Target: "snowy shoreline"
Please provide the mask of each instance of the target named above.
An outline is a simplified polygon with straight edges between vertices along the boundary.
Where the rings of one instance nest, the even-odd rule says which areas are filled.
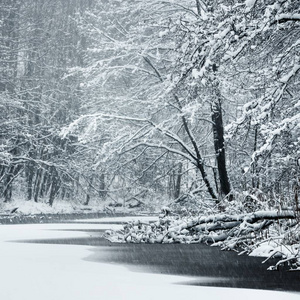
[[[109,215],[104,212],[71,212],[69,213],[45,213],[25,214],[21,214],[17,213],[13,214],[0,214],[0,224],[26,224],[47,223],[62,223],[67,222],[78,219],[82,220],[98,218],[109,218],[111,215]],[[129,215],[129,213],[123,213],[119,212],[112,215],[114,216],[120,216],[120,217]],[[133,216],[137,214],[132,214]]]

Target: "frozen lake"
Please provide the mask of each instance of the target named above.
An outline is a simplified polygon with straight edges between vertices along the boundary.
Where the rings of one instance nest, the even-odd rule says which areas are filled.
[[[0,226],[0,250],[1,280],[0,299],[21,299],[25,300],[46,299],[76,299],[175,299],[194,298],[200,295],[208,299],[236,299],[240,296],[244,299],[300,299],[300,294],[295,292],[287,292],[260,290],[252,288],[267,289],[283,289],[293,291],[298,291],[299,274],[287,272],[272,272],[266,271],[266,265],[261,265],[261,258],[239,256],[232,252],[223,252],[218,249],[200,245],[145,245],[121,244],[113,245],[99,237],[99,232],[108,228],[118,228],[120,224],[116,224],[124,219],[99,219],[63,224],[5,225]]]

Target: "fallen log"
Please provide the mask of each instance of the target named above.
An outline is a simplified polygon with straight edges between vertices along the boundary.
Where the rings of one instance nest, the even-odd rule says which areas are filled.
[[[290,219],[294,219],[297,217],[293,211],[257,211],[257,212],[245,214],[238,215],[218,214],[219,215],[203,216],[193,218],[183,221],[179,224],[174,225],[169,227],[169,231],[181,231],[185,229],[189,230],[193,228],[197,231],[209,231],[230,229],[239,225],[246,222],[249,228],[251,224],[264,220],[271,220]]]
[[[262,231],[272,224],[274,220],[285,219],[295,219],[297,215],[292,211],[256,211],[258,212],[236,215],[220,214],[208,216],[203,216],[180,220],[173,219],[167,216],[160,218],[158,222],[146,224],[141,222],[127,223],[122,232],[116,233],[117,237],[116,241],[120,242],[143,243],[154,243],[189,242],[201,242],[212,243],[225,241],[235,236],[239,238],[253,233]],[[108,238],[111,240],[111,234]]]
[[[254,223],[260,220],[267,219],[267,220],[290,219],[295,219],[296,217],[295,212],[293,211],[258,211],[256,212],[250,213],[237,215],[221,214],[206,216],[202,216],[197,218],[193,218],[191,221],[193,224],[193,226],[205,223],[216,222],[226,222],[241,221],[241,222],[245,220],[249,223]]]
[[[225,250],[241,251],[249,254],[255,249],[260,241],[265,241],[269,236],[268,227],[273,224],[272,231],[276,231],[278,226],[276,220],[293,220],[299,225],[297,217],[294,211],[256,211],[258,212],[231,215],[227,214],[218,214],[214,215],[180,219],[179,216],[173,217],[165,213],[160,215],[161,216],[158,221],[150,223],[136,221],[125,224],[122,231],[114,232],[112,231],[104,237],[113,242],[126,243],[203,243],[219,245]],[[281,231],[282,229],[287,233],[287,229],[292,227],[295,233],[297,228],[293,222],[284,222],[285,226],[280,229],[281,241],[284,245],[284,236]],[[293,234],[294,240],[299,243],[300,235]],[[285,263],[284,260],[273,268],[277,269],[279,265]],[[295,257],[297,264],[299,257],[299,253]]]

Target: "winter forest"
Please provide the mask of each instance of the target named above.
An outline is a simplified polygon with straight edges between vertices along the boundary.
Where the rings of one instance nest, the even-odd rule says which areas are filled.
[[[171,0],[167,1],[145,0],[1,0],[0,15],[0,119],[0,194],[2,202],[9,202],[18,196],[22,201],[47,202],[51,206],[55,201],[79,199],[85,206],[94,198],[116,205],[152,208],[167,203],[171,209],[185,209],[198,211],[250,213],[256,211],[276,211],[296,216],[299,209],[300,173],[300,102],[299,94],[300,66],[300,0]]]
[[[161,198],[191,203],[203,198],[222,207],[230,203],[247,205],[249,211],[258,207],[298,208],[300,142],[299,119],[300,20],[299,1],[246,0],[238,1],[107,1],[93,0],[17,1],[3,0],[1,6],[1,52],[0,73],[1,137],[0,159],[1,197],[8,202],[21,191],[25,200],[39,201],[47,197],[50,206],[57,199],[66,199],[95,197],[127,200],[126,205],[142,205]]]

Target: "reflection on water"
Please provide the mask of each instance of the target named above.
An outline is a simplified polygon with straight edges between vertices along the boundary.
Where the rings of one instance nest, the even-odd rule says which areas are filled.
[[[222,251],[218,248],[195,244],[188,245],[182,244],[153,244],[149,245],[137,244],[125,244],[120,245],[115,245],[103,253],[101,249],[93,248],[93,255],[87,259],[102,262],[107,261],[115,263],[126,264],[134,271],[160,273],[166,274],[190,276],[195,278],[186,284],[195,285],[216,286],[260,289],[279,290],[300,291],[300,273],[295,273],[284,271],[272,272],[266,270],[268,265],[261,263],[262,259],[253,257],[243,256],[239,256],[233,252]],[[274,264],[274,261],[269,263]]]

